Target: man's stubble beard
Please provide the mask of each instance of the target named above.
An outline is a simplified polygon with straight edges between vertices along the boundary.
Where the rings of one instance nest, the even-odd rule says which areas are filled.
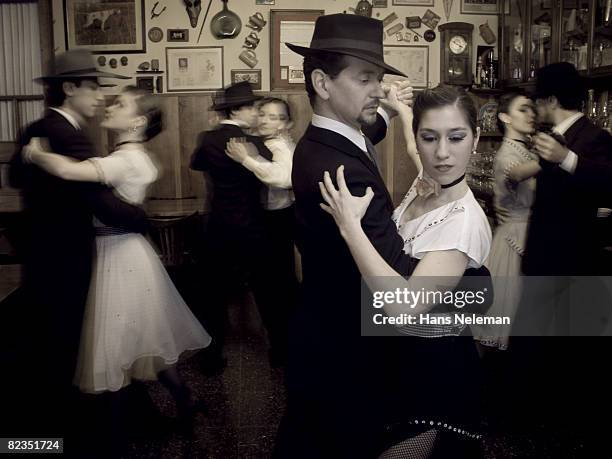
[[[369,126],[373,125],[376,121],[376,114],[372,115],[366,115],[362,113],[361,113],[358,119],[359,124]]]

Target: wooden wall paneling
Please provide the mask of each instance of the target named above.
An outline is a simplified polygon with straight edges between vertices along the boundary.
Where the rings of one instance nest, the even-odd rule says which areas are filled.
[[[164,111],[164,130],[147,144],[147,148],[157,162],[157,164],[160,169],[160,176],[157,182],[152,185],[149,193],[149,197],[154,198],[182,198],[181,167],[180,138],[182,134],[180,130],[181,126],[179,120],[179,96],[160,96],[162,108]]]
[[[44,0],[38,0],[38,12],[41,54],[42,62],[41,61],[42,74],[46,75],[50,74],[54,66],[54,40],[53,29],[52,6],[50,1]]]
[[[179,96],[180,147],[181,171],[180,179],[181,183],[182,197],[203,197],[207,199],[210,192],[208,187],[204,180],[201,172],[193,171],[190,168],[191,157],[197,145],[197,141],[199,133],[213,128],[214,118],[208,109],[212,104],[212,95],[208,95]]]
[[[307,94],[302,91],[297,93],[279,94],[271,94],[275,97],[280,97],[285,99],[289,103],[292,114],[294,125],[291,130],[291,134],[296,143],[303,135],[312,118],[312,109]]]
[[[417,175],[417,171],[416,166],[412,160],[408,157],[406,145],[399,119],[397,118],[391,123],[395,125],[392,139],[393,145],[393,162],[392,181],[393,187],[390,193],[395,205],[399,205],[405,194],[412,184]]]

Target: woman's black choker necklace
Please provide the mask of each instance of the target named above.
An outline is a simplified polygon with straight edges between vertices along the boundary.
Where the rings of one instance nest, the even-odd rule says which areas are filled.
[[[123,141],[116,144],[115,143],[115,148],[116,148],[123,145],[132,143],[136,144],[140,144],[144,143],[142,141],[132,140],[126,140],[128,141]]]
[[[526,140],[518,139],[510,139],[516,142],[523,143],[521,144],[528,145],[528,142]]]
[[[446,184],[442,184],[439,186],[443,189],[446,189],[454,186],[460,183],[465,178],[465,174],[464,174],[458,178],[450,183]]]

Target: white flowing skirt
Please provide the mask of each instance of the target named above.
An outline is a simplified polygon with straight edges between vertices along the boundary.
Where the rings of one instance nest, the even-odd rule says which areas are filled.
[[[190,310],[178,292],[149,242],[140,234],[130,234],[96,237],[97,254],[83,323],[80,348],[74,383],[84,392],[93,393],[105,391],[116,391],[129,384],[132,378],[148,380],[156,379],[158,372],[177,362],[183,352],[207,347],[212,339]]]
[[[492,243],[490,254],[486,264],[492,276],[494,292],[494,301],[486,316],[499,317],[509,317],[513,323],[521,297],[522,290],[521,273],[521,265],[522,255],[524,251],[527,228],[527,221],[513,221],[500,225],[496,230]],[[484,345],[495,347],[503,350],[507,349],[511,330],[511,326],[491,325],[471,326],[474,337]]]

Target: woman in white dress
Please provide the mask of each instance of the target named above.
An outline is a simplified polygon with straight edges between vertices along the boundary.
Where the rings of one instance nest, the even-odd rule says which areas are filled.
[[[363,197],[352,196],[346,185],[342,165],[337,172],[337,188],[327,171],[320,186],[325,203],[321,207],[332,215],[363,277],[371,291],[393,292],[396,288],[448,292],[455,289],[469,268],[482,268],[490,249],[491,231],[486,217],[466,183],[465,172],[472,151],[476,149],[480,131],[476,124],[476,109],[468,95],[452,88],[440,86],[419,94],[414,101],[412,128],[423,169],[393,216],[400,234],[405,242],[404,251],[419,261],[410,279],[404,279],[386,263],[369,240],[361,226],[361,221],[373,195],[369,187]],[[472,336],[462,336],[464,328],[454,324],[433,326],[421,324],[415,324],[406,323],[398,327],[398,331],[410,336],[402,348],[404,361],[397,364],[400,386],[394,390],[390,380],[390,399],[386,402],[398,406],[396,418],[388,424],[397,427],[396,441],[380,458],[418,458],[439,457],[480,458],[479,374],[480,362]],[[405,304],[389,302],[382,306],[388,317],[398,319],[404,314],[417,318],[429,312],[434,305],[416,301],[412,308]],[[408,400],[404,403],[397,397],[398,391],[405,394]]]
[[[180,420],[188,427],[194,414],[194,405],[188,389],[180,379],[175,365],[183,352],[207,347],[212,340],[184,302],[150,244],[141,234],[129,233],[107,226],[95,220],[97,253],[83,325],[78,361],[74,384],[87,393],[115,392],[131,383],[132,378],[140,380],[160,380],[175,399]],[[117,134],[117,147],[109,156],[93,158],[80,162],[58,154],[43,151],[39,139],[33,139],[26,149],[25,158],[50,173],[66,180],[100,182],[112,187],[121,198],[133,204],[143,204],[148,186],[156,180],[158,172],[142,144],[161,132],[162,114],[156,98],[133,87],[127,87],[106,110],[106,116],[101,126]]]
[[[536,175],[540,169],[537,155],[528,149],[529,136],[535,132],[536,116],[533,102],[525,96],[511,91],[500,98],[498,112],[498,125],[504,136],[502,143],[496,154],[494,165],[494,204],[499,225],[495,231],[490,255],[486,264],[494,278],[495,299],[487,314],[492,317],[510,317],[512,322],[515,316],[521,294],[521,259],[524,251],[527,227],[532,203],[534,198]],[[475,337],[481,344],[502,350],[507,350],[511,325],[480,325],[472,328]]]

